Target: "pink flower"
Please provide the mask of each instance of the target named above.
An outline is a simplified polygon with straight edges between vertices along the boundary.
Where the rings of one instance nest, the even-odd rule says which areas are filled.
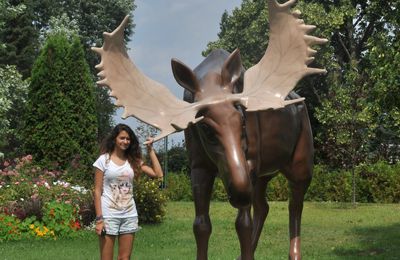
[[[21,183],[17,181],[18,182],[13,183],[16,185],[19,185]]]
[[[7,167],[11,164],[7,161],[5,161],[3,164],[4,167]]]
[[[51,177],[55,177],[55,174],[52,172],[50,171],[46,173],[47,175]]]

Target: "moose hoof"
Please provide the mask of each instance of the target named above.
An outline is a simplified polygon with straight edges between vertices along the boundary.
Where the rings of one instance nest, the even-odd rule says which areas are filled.
[[[290,255],[289,255],[288,259],[291,260],[301,260],[301,255],[299,254],[292,254]]]

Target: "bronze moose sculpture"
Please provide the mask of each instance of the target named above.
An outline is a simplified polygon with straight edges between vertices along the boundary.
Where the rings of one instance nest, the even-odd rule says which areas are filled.
[[[166,87],[142,74],[128,57],[124,44],[124,29],[128,21],[128,16],[113,33],[104,33],[105,41],[102,48],[93,48],[101,57],[101,63],[95,67],[100,70],[98,75],[102,78],[97,84],[108,86],[111,90],[110,95],[117,98],[116,104],[125,108],[124,117],[133,116],[157,128],[161,131],[156,140],[183,129],[190,161],[192,189],[195,206],[195,217],[193,228],[197,245],[197,259],[207,259],[208,243],[212,228],[209,213],[210,198],[215,177],[219,176],[223,181],[231,205],[239,210],[235,225],[240,244],[240,259],[253,259],[257,245],[269,208],[265,195],[267,184],[279,171],[288,179],[291,195],[289,201],[290,259],[301,259],[300,242],[300,230],[304,196],[312,178],[313,158],[313,140],[307,110],[302,98],[292,91],[299,80],[308,74],[325,73],[325,70],[307,67],[313,60],[314,51],[310,45],[326,43],[326,40],[306,34],[316,27],[307,25],[299,18],[300,12],[290,10],[295,1],[291,0],[282,5],[273,0],[268,0],[270,26],[268,47],[260,62],[247,70],[242,67],[239,49],[230,54],[223,50],[215,50],[199,65],[193,71],[177,59],[172,59],[172,68],[175,79],[185,89],[183,102],[171,94]],[[251,217],[251,205],[254,209]]]

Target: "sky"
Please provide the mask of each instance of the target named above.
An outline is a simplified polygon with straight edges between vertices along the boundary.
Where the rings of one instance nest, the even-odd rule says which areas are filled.
[[[173,76],[170,63],[171,58],[177,58],[193,69],[204,59],[201,54],[206,48],[208,42],[218,40],[218,35],[220,22],[222,15],[225,10],[231,14],[233,9],[240,6],[242,0],[135,0],[136,8],[133,15],[136,26],[130,40],[128,54],[142,72],[153,79],[165,85],[177,98],[182,99],[183,93],[183,88],[178,85]],[[123,109],[119,108],[114,118],[116,123],[125,123],[136,129],[137,124],[135,119],[129,118],[125,120],[121,119]],[[173,134],[169,137],[169,141],[177,143],[184,139],[182,132]]]

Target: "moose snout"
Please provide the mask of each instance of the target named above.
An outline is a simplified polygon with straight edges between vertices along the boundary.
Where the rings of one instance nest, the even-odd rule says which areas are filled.
[[[247,183],[242,183],[239,185],[235,185],[232,183],[230,183],[227,190],[228,194],[229,201],[232,206],[236,208],[241,208],[249,206],[251,202],[251,187],[250,182],[245,182]]]

